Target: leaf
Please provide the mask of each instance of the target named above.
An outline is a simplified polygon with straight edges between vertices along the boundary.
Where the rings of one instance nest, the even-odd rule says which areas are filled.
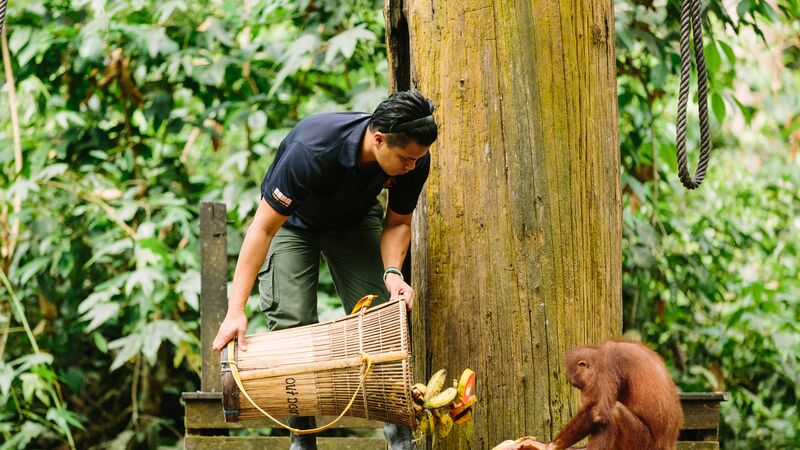
[[[21,382],[23,393],[23,397],[27,403],[31,403],[34,396],[47,406],[49,406],[51,401],[49,396],[47,394],[47,387],[48,387],[40,377],[33,373],[27,372],[19,375],[19,378]]]
[[[150,297],[153,293],[155,287],[155,283],[160,283],[164,281],[164,275],[160,272],[154,269],[147,267],[133,271],[125,284],[125,294],[129,297],[137,285],[140,286],[142,291],[146,297]]]
[[[10,390],[11,385],[15,378],[16,374],[13,368],[10,364],[6,364],[4,361],[0,361],[0,393],[3,399],[7,396]]]
[[[154,58],[161,54],[162,55],[168,55],[177,52],[179,48],[178,44],[167,35],[163,27],[158,26],[144,32],[144,38],[149,55]]]
[[[32,34],[32,30],[30,27],[22,26],[17,27],[13,27],[13,31],[10,35],[8,44],[10,52],[14,54],[18,53],[22,47],[24,47],[28,42]]]
[[[721,65],[721,60],[719,52],[714,41],[711,41],[704,49],[709,79],[713,79],[715,74],[717,74],[720,69]]]
[[[717,42],[725,55],[729,65],[733,67],[737,63],[737,59],[733,50],[728,43],[721,41]]]
[[[97,60],[102,58],[106,43],[105,37],[108,35],[109,22],[104,17],[97,17],[83,26],[79,35],[80,44],[78,48],[78,53],[80,57],[86,60]]]
[[[183,11],[187,11],[187,6],[184,1],[180,0],[170,0],[165,2],[158,4],[157,9],[158,19],[158,23],[162,24],[168,20],[176,10]]]
[[[151,365],[156,364],[157,351],[163,341],[168,340],[177,346],[182,341],[186,341],[190,340],[188,336],[180,327],[177,322],[166,320],[159,320],[148,324],[144,328],[144,338],[142,348],[142,352],[144,356]]]
[[[630,251],[633,263],[638,267],[646,269],[652,267],[655,261],[650,250],[646,247],[639,245],[634,245],[628,250]]]
[[[106,339],[100,333],[96,332],[92,333],[92,337],[95,344],[98,349],[104,354],[108,352],[108,343]]]
[[[309,33],[300,37],[291,44],[284,52],[281,59],[283,62],[281,70],[277,73],[267,97],[271,97],[287,77],[293,74],[299,69],[303,62],[305,57],[317,50],[320,44],[320,39],[317,34]]]
[[[39,180],[49,180],[55,177],[60,176],[64,174],[68,168],[68,165],[63,163],[56,163],[46,166],[40,170],[34,175],[34,179]]]
[[[351,98],[351,104],[354,111],[373,111],[383,100],[386,96],[386,88],[372,88],[360,91]]]
[[[135,432],[131,430],[125,430],[117,435],[112,441],[106,444],[108,450],[127,450],[130,446],[131,441],[135,436]]]
[[[736,10],[739,17],[743,17],[749,12],[753,9],[753,0],[741,0],[737,6]]]
[[[722,97],[719,93],[714,92],[711,96],[712,109],[716,118],[717,118],[718,122],[723,122],[726,114],[726,107],[724,101]]]
[[[92,256],[84,265],[84,269],[91,267],[96,262],[100,260],[105,256],[110,255],[119,255],[128,250],[132,249],[134,245],[132,238],[123,238],[108,245],[103,245],[99,248],[95,250]]]
[[[669,74],[667,66],[665,63],[661,62],[653,67],[650,79],[653,85],[657,89],[662,89],[665,85],[667,78]]]
[[[79,305],[78,310],[79,314],[84,314],[97,305],[105,302],[109,302],[114,296],[120,293],[119,287],[115,286],[111,286],[106,289],[99,290],[91,294]]]
[[[126,363],[137,355],[141,351],[143,339],[141,334],[135,333],[130,335],[113,341],[108,344],[108,349],[120,349],[111,365],[110,370],[112,372]]]
[[[149,250],[156,255],[160,256],[160,260],[156,260],[154,261],[157,265],[162,262],[164,263],[168,263],[170,259],[170,254],[169,256],[170,249],[162,242],[158,239],[154,237],[148,237],[150,238],[141,239],[137,241],[138,250],[145,249]]]
[[[235,167],[238,174],[243,174],[247,167],[247,165],[250,156],[250,152],[245,150],[245,151],[236,152],[229,156],[218,169],[218,173],[224,174],[232,168],[230,167]]]
[[[44,51],[48,49],[52,41],[52,38],[48,30],[40,29],[33,29],[27,44],[17,56],[18,62],[21,66],[25,66],[35,57],[41,55]]]
[[[200,276],[200,272],[196,270],[189,270],[182,275],[180,280],[176,286],[176,291],[183,296],[187,304],[195,310],[199,311],[199,300],[201,281]]]
[[[247,121],[248,125],[250,129],[256,131],[260,131],[266,128],[267,122],[267,116],[264,112],[260,110],[256,110],[249,114]]]
[[[14,435],[0,446],[0,450],[21,449],[28,448],[29,443],[43,434],[48,431],[47,427],[33,421],[25,421],[21,427],[19,432]]]
[[[11,366],[19,366],[15,369],[18,374],[24,372],[36,365],[51,365],[53,362],[53,356],[48,353],[44,353],[40,352],[40,353],[27,354],[11,362]]]
[[[86,123],[82,116],[72,111],[59,111],[54,114],[54,120],[59,126],[65,130],[69,129],[70,125],[74,125],[78,127],[86,127]]]
[[[31,192],[39,192],[39,185],[33,181],[23,178],[18,178],[11,186],[8,190],[8,195],[12,198],[18,196],[23,199],[27,198]]]
[[[354,53],[357,44],[359,40],[374,40],[376,37],[374,33],[366,29],[366,25],[362,24],[357,27],[342,32],[330,39],[326,53],[325,60],[325,65],[330,65],[334,60],[337,54],[341,54],[346,60],[351,58]]]
[[[48,409],[46,417],[49,420],[54,422],[60,426],[62,430],[67,431],[71,426],[80,429],[85,429],[81,423],[73,413],[65,409],[52,407]]]
[[[81,318],[82,321],[91,320],[84,330],[87,334],[92,331],[112,318],[116,318],[120,309],[120,304],[113,302],[102,303],[95,306],[84,314]]]
[[[220,87],[223,85],[226,68],[230,64],[230,60],[226,58],[219,58],[210,64],[193,66],[192,77],[200,83],[206,85]]]
[[[24,285],[28,283],[33,277],[40,273],[49,265],[51,261],[49,257],[40,257],[32,260],[20,268],[19,279],[19,284]]]

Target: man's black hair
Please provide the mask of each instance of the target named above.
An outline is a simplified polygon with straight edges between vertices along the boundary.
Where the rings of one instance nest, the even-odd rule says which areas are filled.
[[[372,131],[380,131],[386,134],[386,141],[389,146],[405,147],[411,139],[421,146],[429,146],[437,139],[438,129],[432,115],[434,107],[433,102],[414,90],[396,92],[391,95],[378,106],[372,115],[369,126]]]

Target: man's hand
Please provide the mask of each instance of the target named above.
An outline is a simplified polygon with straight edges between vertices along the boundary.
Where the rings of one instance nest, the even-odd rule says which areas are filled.
[[[405,301],[408,311],[412,309],[414,300],[415,292],[400,276],[394,273],[389,273],[385,279],[385,284],[390,296],[390,300],[395,300],[402,297]]]
[[[213,349],[218,352],[238,335],[239,350],[246,351],[247,347],[245,339],[245,335],[247,326],[247,318],[244,312],[239,310],[233,311],[229,310],[219,329],[218,333],[212,344]]]

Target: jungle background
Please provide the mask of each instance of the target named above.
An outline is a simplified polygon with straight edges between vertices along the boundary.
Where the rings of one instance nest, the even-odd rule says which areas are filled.
[[[0,111],[0,448],[181,448],[183,431],[180,392],[198,389],[199,203],[204,200],[225,201],[229,212],[229,253],[232,268],[247,224],[259,201],[259,184],[283,136],[301,117],[324,110],[372,110],[387,94],[387,72],[382,2],[375,0],[165,0],[11,0],[8,10]],[[708,177],[699,191],[685,191],[678,182],[674,145],[678,79],[678,0],[616,0],[617,65],[623,199],[623,286],[625,331],[656,348],[666,359],[674,378],[684,391],[727,391],[731,399],[722,406],[721,446],[731,449],[791,449],[800,447],[800,175],[800,0],[706,1],[706,56],[709,69],[713,151]],[[323,272],[319,295],[324,320],[339,313],[331,278]],[[691,126],[690,162],[696,163],[697,130]],[[264,329],[263,319],[255,312],[249,330]]]

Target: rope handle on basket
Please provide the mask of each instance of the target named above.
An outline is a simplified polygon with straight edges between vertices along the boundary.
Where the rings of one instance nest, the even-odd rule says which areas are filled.
[[[275,423],[298,435],[303,435],[317,433],[325,430],[329,428],[339,421],[349,410],[363,385],[372,368],[372,360],[369,354],[362,353],[361,360],[366,366],[358,386],[346,407],[336,419],[323,426],[311,429],[297,429],[281,422],[259,407],[245,390],[240,377],[237,364],[234,360],[234,342],[233,340],[228,343],[228,363],[233,377],[240,391],[255,408]]]

